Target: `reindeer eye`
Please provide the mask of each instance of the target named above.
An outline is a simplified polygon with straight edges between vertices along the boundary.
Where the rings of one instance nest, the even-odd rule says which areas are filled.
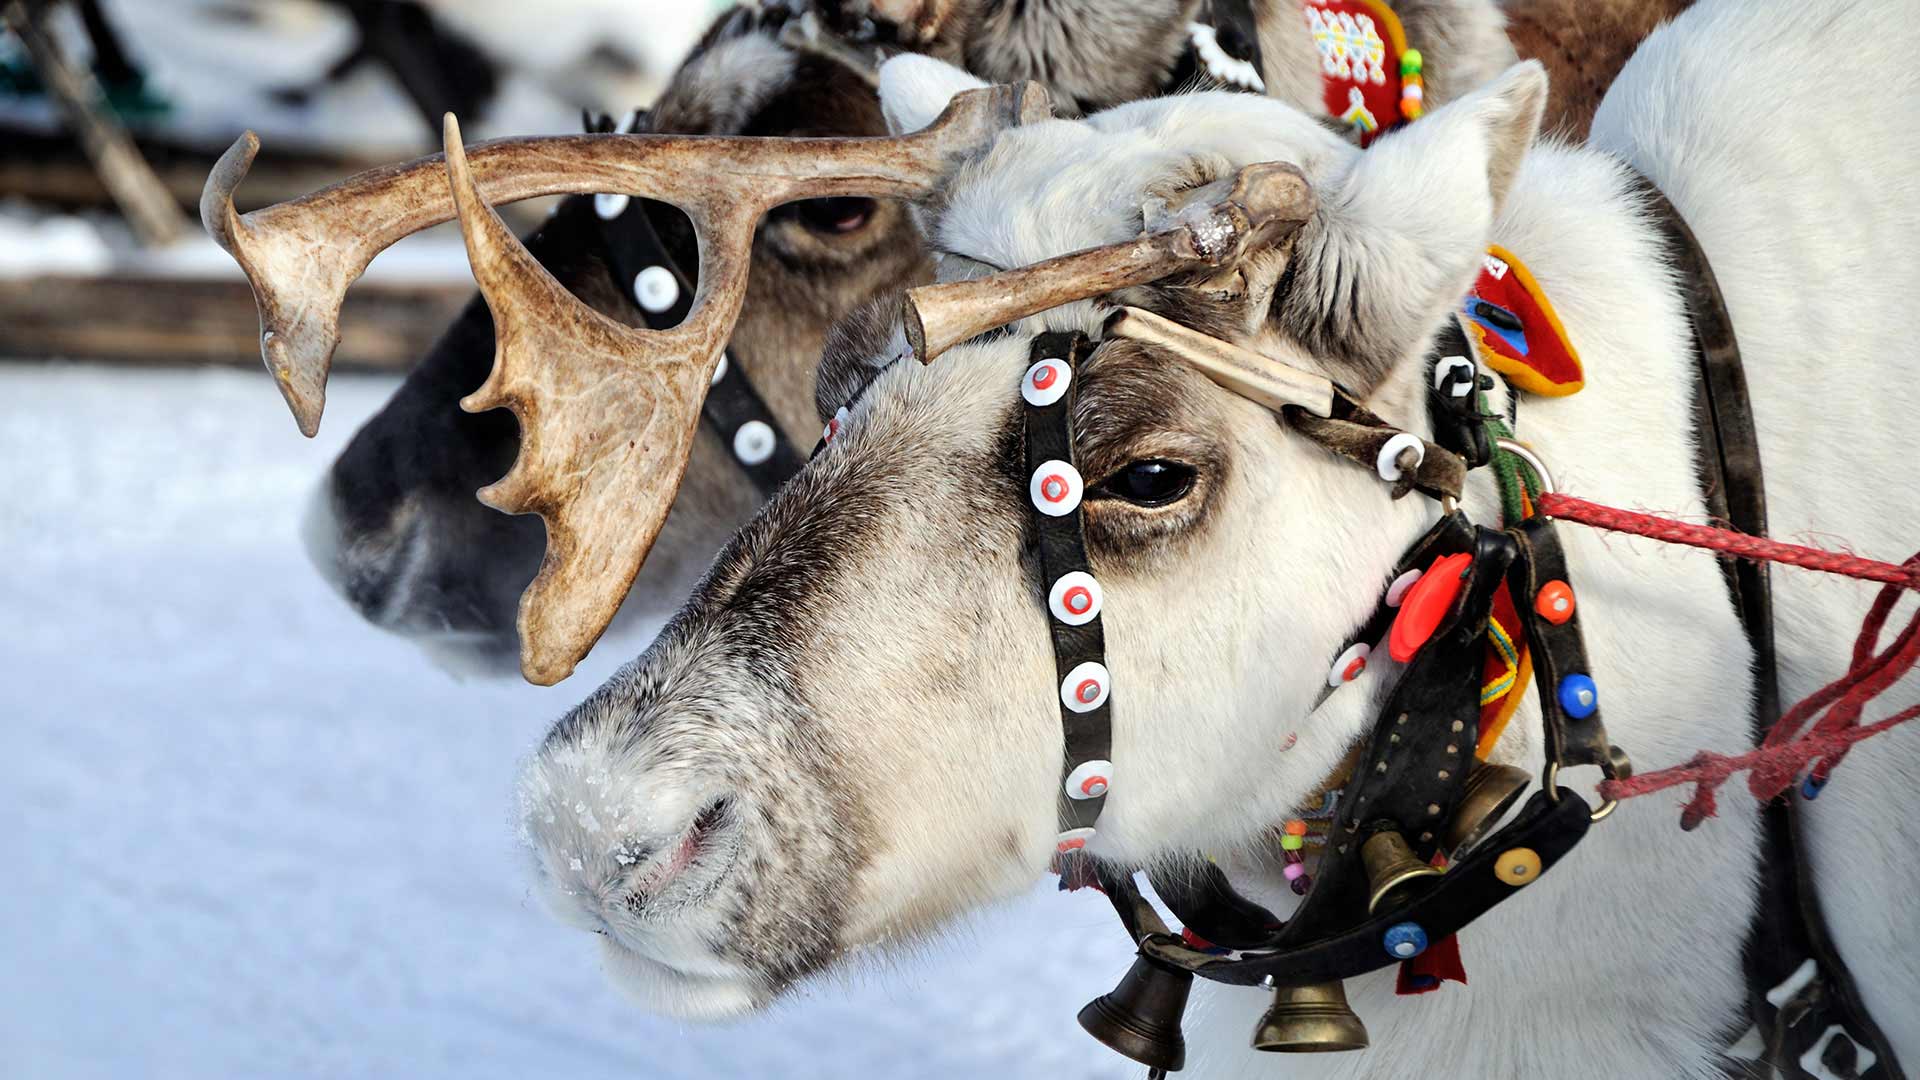
[[[1166,505],[1185,497],[1193,489],[1196,473],[1192,466],[1161,459],[1146,459],[1129,463],[1096,486],[1095,493],[1120,498],[1137,505],[1153,507]]]
[[[843,235],[858,231],[866,226],[872,218],[875,207],[874,199],[858,197],[834,197],[802,201],[791,205],[788,209],[803,226],[814,232],[832,235]]]

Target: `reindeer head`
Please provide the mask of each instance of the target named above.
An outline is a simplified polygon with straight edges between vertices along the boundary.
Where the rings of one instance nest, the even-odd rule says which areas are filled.
[[[610,972],[661,1010],[707,1016],[748,1008],[856,950],[914,937],[962,910],[1021,889],[1043,870],[1054,847],[1062,749],[1057,685],[1028,501],[1019,388],[1031,334],[1047,328],[1099,332],[1111,304],[1129,302],[1342,384],[1390,421],[1421,431],[1425,347],[1466,290],[1540,114],[1545,79],[1529,64],[1361,153],[1284,104],[1241,96],[1200,95],[1127,105],[1080,122],[1048,121],[1007,130],[951,178],[936,200],[931,233],[947,279],[1055,288],[1063,266],[1083,273],[1082,290],[1056,288],[1048,309],[919,363],[895,305],[873,307],[837,330],[821,372],[823,415],[845,407],[832,442],[728,544],[693,597],[649,650],[564,719],[527,766],[521,811],[543,888],[563,917],[600,932]],[[1432,518],[1420,499],[1393,501],[1383,486],[1154,344],[1106,341],[1077,375],[1076,435],[1090,563],[1103,588],[1116,769],[1093,853],[1129,863],[1244,844],[1320,784],[1360,732],[1377,676],[1319,706],[1329,663],[1372,608],[1396,559]],[[882,69],[887,115],[904,131],[930,120],[969,78],[911,57]],[[1229,220],[1246,228],[1214,258],[1196,257],[1195,231],[1137,248],[1142,232]],[[1252,199],[1249,176],[1292,177],[1309,199]],[[1129,259],[1157,259],[1166,276],[1146,284]],[[957,286],[971,311],[993,284]],[[1098,269],[1071,261],[1111,244]]]
[[[504,515],[474,500],[473,492],[506,472],[517,450],[518,430],[507,412],[465,413],[457,401],[483,381],[492,357],[492,318],[477,297],[334,462],[307,516],[308,547],[318,568],[369,621],[414,638],[445,663],[508,669],[517,650],[513,619],[518,597],[539,566],[543,534],[532,518]],[[794,443],[811,446],[816,430],[810,405],[813,371],[826,331],[839,316],[885,290],[929,277],[931,270],[903,203],[857,196],[797,202],[772,211],[753,238],[751,288],[729,346]],[[858,58],[809,47],[780,9],[736,9],[716,21],[648,113],[648,131],[709,135],[868,136],[885,133],[871,77]],[[673,518],[635,594],[668,605],[679,602],[724,538],[756,507],[760,496],[719,437],[702,432]],[[569,196],[525,242],[535,257],[581,302],[626,325],[641,326],[643,315],[626,283],[615,281],[606,230],[591,195]],[[683,270],[699,265],[687,217],[663,201],[639,200],[626,213],[646,215]],[[317,422],[317,387],[292,397],[304,423]],[[288,356],[289,388],[316,362]],[[270,361],[278,342],[302,340],[284,325],[268,345]],[[444,200],[444,180],[433,170],[428,193]],[[314,349],[331,342],[315,333]]]

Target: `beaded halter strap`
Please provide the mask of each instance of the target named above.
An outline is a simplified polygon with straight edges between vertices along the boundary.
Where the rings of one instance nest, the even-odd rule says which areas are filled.
[[[1079,333],[1047,333],[1032,340],[1030,365],[1020,381],[1025,406],[1025,446],[1031,502],[1057,671],[1065,750],[1056,863],[1077,857],[1091,837],[1112,781],[1110,704],[1111,678],[1104,661],[1104,635],[1101,621],[1102,589],[1088,568],[1081,507],[1085,483],[1074,463],[1073,412],[1076,370],[1092,350],[1088,337]]]
[[[636,304],[649,329],[662,330],[679,325],[691,310],[698,284],[674,258],[652,224],[653,201],[620,194],[599,194],[590,200],[606,251],[609,272],[616,287]],[[774,413],[752,383],[737,355],[729,346],[719,362],[701,411],[705,424],[724,442],[737,465],[750,478],[763,499],[798,472],[807,459],[783,432]],[[647,113],[637,109],[625,127],[627,134],[647,129]],[[612,132],[613,120],[604,116],[587,124],[588,133]]]

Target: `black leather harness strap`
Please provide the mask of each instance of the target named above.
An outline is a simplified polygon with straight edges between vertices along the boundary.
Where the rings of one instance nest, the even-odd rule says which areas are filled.
[[[697,285],[671,255],[651,221],[653,212],[678,213],[669,206],[649,199],[602,195],[593,199],[593,209],[599,221],[611,277],[621,294],[638,308],[649,329],[662,330],[678,325],[691,309]],[[703,420],[720,436],[738,466],[749,476],[764,499],[803,468],[807,457],[783,434],[778,420],[750,380],[736,354],[727,349],[703,404]]]
[[[1761,1044],[1755,1064],[1789,1080],[1822,1080],[1826,1077],[1866,1080],[1902,1080],[1905,1076],[1887,1041],[1867,1010],[1829,935],[1806,859],[1800,852],[1804,838],[1792,791],[1763,806],[1759,904],[1745,950],[1750,1016]],[[1681,280],[1681,293],[1693,332],[1699,376],[1695,408],[1700,434],[1696,464],[1709,513],[1745,534],[1765,537],[1768,527],[1762,461],[1737,338],[1711,266],[1683,217],[1657,187],[1641,176],[1636,181]],[[1757,745],[1782,714],[1768,563],[1727,558],[1720,563],[1730,594],[1754,653],[1753,735]]]
[[[1085,485],[1075,466],[1073,411],[1080,366],[1093,349],[1087,336],[1079,333],[1046,333],[1034,338],[1021,390],[1025,403],[1025,458],[1042,587],[1046,591],[1050,634],[1060,686],[1059,701],[1064,740],[1059,822],[1061,855],[1081,849],[1090,837],[1112,781],[1110,678],[1104,663],[1104,632],[1100,614],[1102,595],[1088,563],[1080,504]]]

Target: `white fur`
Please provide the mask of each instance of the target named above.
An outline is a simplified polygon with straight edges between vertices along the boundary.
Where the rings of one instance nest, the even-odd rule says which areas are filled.
[[[965,90],[984,87],[989,84],[958,68],[918,54],[905,54],[883,63],[879,72],[879,87],[884,115],[891,131],[900,135],[921,130],[935,119],[954,95]]]

